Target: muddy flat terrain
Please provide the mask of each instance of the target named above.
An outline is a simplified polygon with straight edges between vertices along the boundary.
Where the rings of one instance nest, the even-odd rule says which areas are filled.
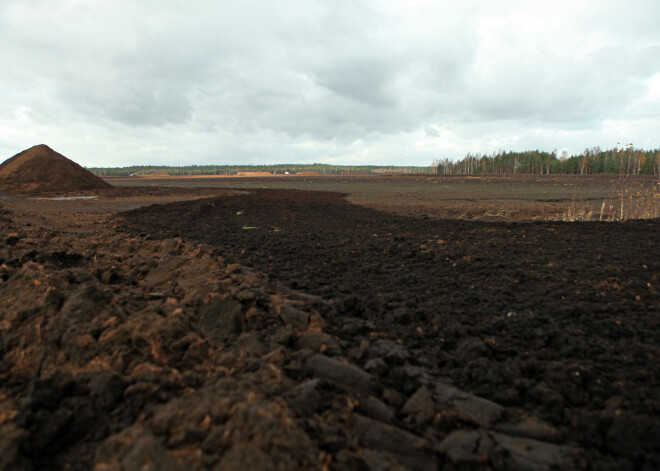
[[[318,176],[296,175],[282,175],[267,177],[182,177],[112,178],[106,179],[117,187],[146,186],[150,187],[217,188],[258,188],[330,191],[345,194],[348,201],[361,205],[406,216],[492,220],[578,220],[619,219],[621,196],[627,197],[626,207],[634,210],[630,218],[651,212],[660,216],[660,192],[657,179],[650,176],[570,175],[463,176],[423,175],[338,175]]]
[[[540,470],[563,469],[657,469],[660,465],[660,346],[658,340],[660,304],[660,223],[657,219],[610,223],[521,222],[497,208],[511,202],[510,190],[499,203],[491,190],[465,218],[441,219],[442,214],[472,207],[469,199],[417,187],[421,198],[413,202],[406,177],[398,194],[377,193],[367,180],[349,181],[358,190],[334,192],[273,189],[274,182],[231,179],[232,192],[199,178],[200,185],[211,189],[123,188],[121,196],[69,201],[1,200],[0,293],[3,309],[0,321],[0,469],[237,469],[480,469]],[[519,215],[530,215],[545,204],[566,205],[566,200],[544,202],[567,190],[563,182],[550,197],[536,186],[530,204],[521,195]],[[586,187],[575,192],[596,202],[604,195]],[[398,184],[378,182],[382,189]]]

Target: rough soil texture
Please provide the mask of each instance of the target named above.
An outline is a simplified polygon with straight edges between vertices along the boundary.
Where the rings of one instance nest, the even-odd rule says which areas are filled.
[[[69,195],[86,193],[113,187],[111,185],[74,162],[45,145],[41,144],[21,152],[0,164],[0,193],[34,194],[65,194]]]
[[[316,307],[327,323],[325,330],[342,348],[324,354],[345,359],[376,379],[386,393],[371,395],[392,413],[370,417],[428,440],[440,463],[498,469],[499,448],[490,441],[493,433],[506,433],[534,440],[539,450],[553,442],[580,450],[578,466],[594,469],[653,469],[660,466],[660,403],[658,325],[660,313],[660,220],[631,221],[626,223],[493,223],[405,218],[351,205],[335,193],[258,190],[246,195],[138,210],[124,215],[130,232],[164,238],[176,236],[218,247],[226,258],[267,274],[271,283],[322,297]],[[450,386],[479,395],[478,406],[469,406],[446,395]],[[551,469],[550,463],[533,465],[535,450],[519,469]],[[525,445],[516,445],[516,450],[532,450]],[[514,425],[512,417],[527,417]]]
[[[188,470],[271,469],[459,470],[656,469],[660,466],[658,327],[660,276],[659,221],[636,221],[623,224],[491,223],[404,218],[352,205],[336,193],[257,190],[208,199],[145,207],[116,216],[116,210],[175,197],[177,190],[125,190],[124,198],[73,202],[11,200],[0,205],[0,469]]]

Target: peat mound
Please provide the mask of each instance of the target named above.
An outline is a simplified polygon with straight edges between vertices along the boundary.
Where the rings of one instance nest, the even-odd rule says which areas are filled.
[[[269,177],[273,176],[273,174],[269,172],[265,171],[255,171],[253,172],[238,172],[235,176],[242,177]]]
[[[112,188],[113,187],[81,166],[45,145],[41,144],[32,147],[19,153],[0,164],[0,192],[19,194],[74,194]]]

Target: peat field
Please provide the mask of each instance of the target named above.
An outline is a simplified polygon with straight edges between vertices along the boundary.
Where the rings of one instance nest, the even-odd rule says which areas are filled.
[[[404,217],[351,204],[339,193],[261,189],[238,195],[146,207],[123,213],[118,218],[119,229],[131,236],[146,239],[174,238],[211,245],[228,261],[239,263],[263,275],[283,292],[294,290],[323,298],[316,308],[327,324],[325,330],[337,338],[348,360],[371,374],[402,398],[409,398],[426,385],[444,382],[507,408],[521,411],[553,428],[546,441],[577,446],[581,450],[580,467],[595,469],[657,469],[660,465],[660,349],[658,332],[660,313],[660,220],[635,220],[622,223],[490,222]],[[422,416],[406,424],[407,430],[422,437],[445,436],[466,417]],[[518,469],[547,469],[528,463]],[[465,439],[459,445],[479,443]]]

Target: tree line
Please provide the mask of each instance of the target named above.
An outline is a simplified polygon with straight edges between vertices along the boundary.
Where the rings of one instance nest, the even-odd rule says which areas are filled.
[[[200,165],[178,166],[139,166],[117,167],[92,167],[87,169],[99,177],[122,177],[152,175],[185,176],[194,175],[233,175],[243,172],[268,172],[274,174],[294,174],[305,171],[311,171],[326,174],[355,173],[405,173],[409,174],[422,173],[430,173],[435,170],[428,166],[424,167],[410,166],[381,166],[365,165],[351,166],[320,164],[279,164],[275,165]]]
[[[660,176],[660,149],[650,150],[635,149],[632,144],[607,150],[602,150],[598,147],[586,149],[579,155],[569,155],[564,151],[557,155],[557,151],[549,152],[536,150],[523,152],[503,151],[494,152],[490,155],[469,153],[461,160],[455,161],[447,158],[434,160],[432,166],[437,174],[449,175],[454,174],[478,174],[507,175],[520,173],[535,174],[574,174],[578,175],[589,174],[650,175]]]
[[[585,149],[580,155],[569,155],[564,151],[560,153],[535,150],[521,152],[507,151],[494,152],[490,154],[468,153],[462,160],[454,160],[447,158],[433,160],[431,166],[386,166],[364,165],[351,166],[323,164],[227,165],[151,166],[144,165],[123,167],[93,167],[88,169],[94,174],[104,177],[121,177],[151,175],[157,174],[175,176],[200,175],[233,175],[243,172],[268,172],[274,174],[294,174],[305,171],[312,171],[324,174],[357,173],[398,173],[409,174],[432,173],[444,175],[462,175],[481,174],[500,175],[523,174],[575,174],[660,175],[660,149],[650,150],[635,149],[632,144],[605,150],[596,147]]]

